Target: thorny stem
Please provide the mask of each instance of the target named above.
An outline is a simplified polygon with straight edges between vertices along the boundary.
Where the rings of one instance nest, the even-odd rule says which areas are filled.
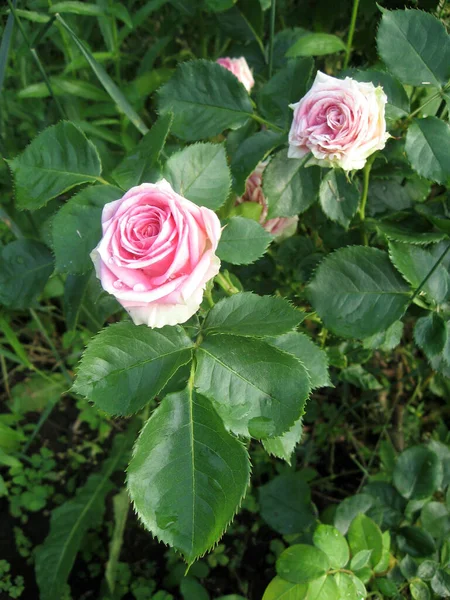
[[[356,24],[356,20],[359,6],[359,0],[354,0],[349,31],[348,35],[346,53],[344,64],[344,69],[346,69],[349,63],[352,49],[352,45],[355,28]]]

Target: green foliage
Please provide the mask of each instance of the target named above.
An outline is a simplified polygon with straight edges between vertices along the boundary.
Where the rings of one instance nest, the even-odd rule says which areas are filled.
[[[247,453],[241,443],[230,435],[208,401],[188,387],[182,392],[167,396],[149,420],[138,438],[128,470],[128,488],[135,508],[141,520],[150,531],[160,539],[178,549],[189,564],[212,547],[221,535],[232,518],[244,495],[248,484],[250,471]]]
[[[219,258],[229,263],[237,265],[252,263],[263,255],[271,241],[272,237],[260,224],[250,219],[238,216],[234,216],[225,222],[225,227],[222,233],[217,251]]]
[[[340,38],[334,35],[323,33],[307,33],[298,39],[294,45],[290,47],[286,54],[288,58],[311,56],[320,56],[328,54],[332,54],[346,49],[346,46]]]
[[[340,171],[330,170],[323,179],[320,186],[319,199],[322,209],[328,218],[337,222],[344,227],[347,228],[357,211],[360,196],[357,187],[348,180],[343,172]]]
[[[450,144],[450,128],[446,123],[435,117],[428,117],[424,119],[415,119],[408,129],[406,140],[406,152],[409,160],[412,166],[421,176],[439,183],[445,183],[450,177],[450,153],[447,151]]]

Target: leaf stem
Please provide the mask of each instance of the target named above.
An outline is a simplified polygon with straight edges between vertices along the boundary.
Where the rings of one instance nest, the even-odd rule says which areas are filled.
[[[433,274],[436,270],[450,249],[450,243],[438,259],[435,264],[413,293],[413,295],[410,300],[410,304],[414,301],[416,297],[419,293],[425,284]]]
[[[228,296],[230,296],[240,292],[240,290],[233,285],[223,274],[224,273],[219,273],[215,278],[215,282],[221,287]]]
[[[363,187],[361,199],[359,209],[359,214],[361,223],[364,245],[367,246],[368,244],[367,236],[364,225],[365,217],[365,213],[368,195],[370,176],[372,165],[374,161],[375,155],[374,155],[368,159],[364,167],[363,172]]]
[[[254,120],[263,125],[267,126],[267,127],[272,129],[281,133],[284,133],[284,130],[278,126],[268,121],[256,114],[252,113],[251,116]]]
[[[359,0],[354,0],[353,5],[350,25],[347,42],[346,54],[344,64],[344,69],[347,68],[350,60],[352,49],[353,38],[356,24],[356,20],[359,6]]]
[[[273,68],[273,56],[274,40],[275,30],[276,8],[276,0],[272,0],[271,4],[270,21],[270,31],[269,46],[268,69],[268,75],[271,79]]]

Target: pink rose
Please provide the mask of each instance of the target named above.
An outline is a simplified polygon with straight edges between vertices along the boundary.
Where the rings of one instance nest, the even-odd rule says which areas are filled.
[[[236,58],[222,57],[224,58],[218,58],[216,62],[225,68],[233,73],[236,77],[244,86],[248,92],[250,92],[255,82],[251,71],[244,57]]]
[[[103,237],[91,254],[97,274],[103,288],[115,297],[128,312],[136,325],[145,324],[151,327],[161,327],[185,322],[197,311],[201,303],[206,283],[219,272],[220,262],[215,253],[221,233],[220,221],[213,211],[204,207],[200,207],[176,193],[167,181],[163,180],[155,184],[145,183],[130,189],[121,199],[104,205],[102,216]]]
[[[384,148],[389,135],[386,131],[385,114],[385,106],[387,98],[381,87],[376,87],[371,83],[360,83],[348,77],[342,80],[328,76],[319,71],[310,90],[298,103],[291,105],[294,110],[293,120],[289,135],[289,145],[288,158],[300,158],[311,152],[318,163],[327,166],[337,166],[347,171],[363,168],[368,157],[376,151]]]
[[[236,199],[236,205],[246,202],[255,202],[262,206],[262,210],[259,220],[260,224],[279,241],[291,236],[296,232],[298,220],[298,216],[290,217],[280,217],[267,220],[268,206],[263,193],[262,184],[262,174],[269,161],[264,161],[259,163],[254,171],[247,180],[246,187],[244,195]]]

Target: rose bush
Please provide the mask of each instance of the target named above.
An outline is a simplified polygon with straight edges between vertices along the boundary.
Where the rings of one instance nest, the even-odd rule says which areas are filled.
[[[362,169],[368,157],[378,150],[383,149],[389,136],[386,130],[385,113],[386,95],[380,86],[375,87],[372,83],[359,82],[347,76],[344,80],[331,77],[319,71],[309,92],[298,102],[290,106],[294,111],[292,124],[289,134],[289,148],[288,157],[293,158],[302,158],[310,152],[321,164],[340,167],[346,171]]]
[[[115,296],[130,315],[136,325],[145,324],[151,327],[161,327],[185,322],[199,309],[206,283],[219,272],[220,262],[215,253],[221,233],[220,222],[214,212],[204,207],[199,207],[175,192],[167,181],[163,180],[155,184],[142,184],[131,189],[120,199],[105,205],[102,214],[103,237],[91,255],[97,274],[104,290]]]

